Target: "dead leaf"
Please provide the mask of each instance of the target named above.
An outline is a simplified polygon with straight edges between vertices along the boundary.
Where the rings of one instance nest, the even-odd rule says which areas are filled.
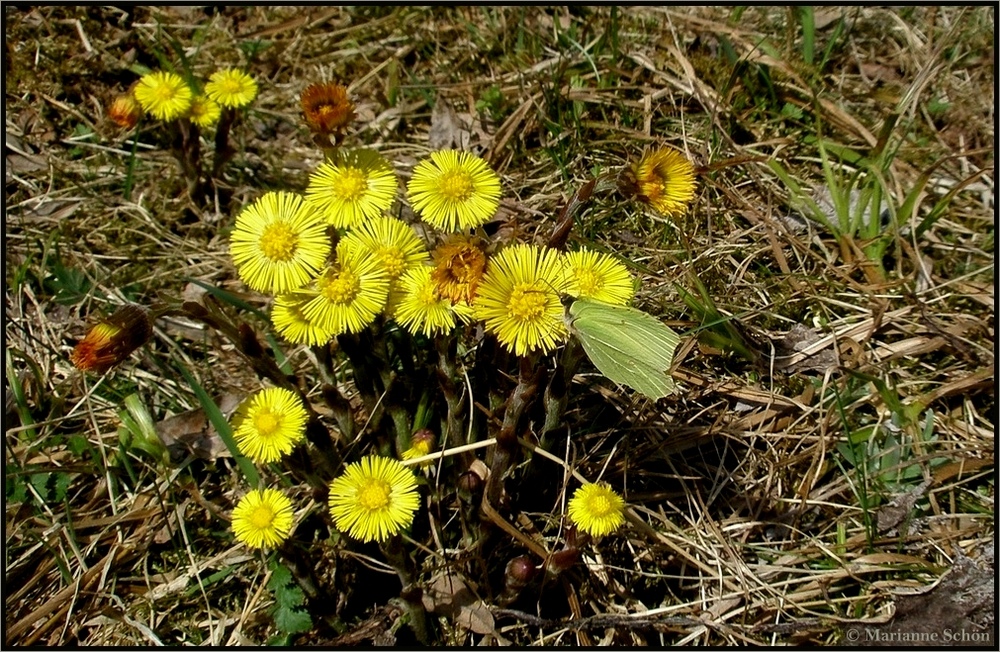
[[[495,623],[492,613],[483,601],[476,598],[460,578],[445,571],[434,576],[429,585],[423,592],[422,601],[424,606],[428,611],[451,619],[453,623],[478,634],[495,634]]]
[[[936,648],[953,645],[981,647],[986,650],[995,648],[995,548],[990,543],[975,560],[959,553],[953,566],[932,586],[914,593],[896,593],[894,617],[888,622],[856,621],[855,627],[849,627],[842,643],[854,646],[881,646],[895,647],[928,646]]]
[[[213,461],[221,457],[231,457],[231,454],[202,408],[197,408],[167,418],[154,425],[157,434],[170,453],[172,460],[180,461],[189,454],[201,459]],[[217,404],[227,419],[238,406],[243,397],[227,392],[218,399]]]
[[[432,150],[449,149],[467,150],[471,139],[471,131],[448,101],[439,94],[432,111],[429,139],[429,145]]]
[[[799,353],[806,350],[813,344],[822,339],[823,335],[804,325],[796,323],[781,339],[775,341],[776,352],[774,361],[776,369],[784,370],[790,373],[797,373],[807,371],[825,372],[828,368],[837,366],[838,362],[836,352],[831,349],[824,349],[803,358]]]

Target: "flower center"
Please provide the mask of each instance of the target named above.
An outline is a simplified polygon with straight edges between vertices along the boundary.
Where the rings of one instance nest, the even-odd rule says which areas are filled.
[[[357,275],[348,270],[343,270],[333,278],[325,277],[321,282],[320,292],[326,299],[332,303],[341,304],[346,304],[352,301],[360,290],[360,281]]]
[[[614,506],[611,500],[609,500],[607,496],[598,494],[591,497],[587,504],[588,510],[594,517],[599,518],[604,517],[610,514],[614,511]]]
[[[434,305],[438,302],[439,298],[434,285],[435,284],[429,283],[421,286],[417,292],[417,298],[421,305],[426,307],[430,307]]]
[[[546,296],[543,292],[534,288],[532,284],[525,284],[521,283],[514,287],[507,305],[509,316],[520,321],[536,321],[543,315],[547,304]]]
[[[576,271],[576,279],[579,285],[580,293],[584,295],[593,295],[600,291],[602,285],[598,276],[591,269],[581,269]]]
[[[271,507],[265,504],[261,504],[256,507],[250,515],[250,521],[255,528],[262,529],[267,528],[272,525],[275,515]]]
[[[450,200],[459,202],[468,200],[473,195],[474,185],[472,179],[469,174],[461,170],[456,170],[447,172],[440,178],[440,193]]]
[[[281,262],[287,262],[293,258],[298,244],[298,235],[285,224],[278,223],[270,225],[264,229],[259,241],[260,250],[266,258],[272,261]]]
[[[379,479],[369,479],[361,488],[358,494],[358,502],[362,508],[368,511],[378,511],[388,506],[390,502],[391,490],[389,483]]]
[[[345,200],[352,201],[356,201],[363,197],[368,187],[366,176],[363,172],[355,168],[351,167],[345,169],[334,179],[332,184],[334,193],[339,197]]]
[[[234,95],[241,92],[242,88],[242,84],[238,79],[232,78],[227,78],[220,84],[222,88],[227,94]]]
[[[162,102],[168,102],[174,99],[175,93],[175,89],[171,86],[167,84],[161,84],[156,90],[156,97]]]
[[[388,276],[392,280],[398,279],[405,268],[405,257],[398,247],[386,247],[378,249],[377,255],[384,265]]]
[[[268,437],[277,431],[280,425],[280,422],[277,416],[268,411],[262,411],[254,417],[254,426],[258,433],[263,437]]]

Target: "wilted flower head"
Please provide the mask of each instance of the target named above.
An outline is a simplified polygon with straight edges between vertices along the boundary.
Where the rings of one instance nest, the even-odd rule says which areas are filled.
[[[341,133],[351,122],[355,116],[354,105],[349,99],[346,87],[338,84],[328,83],[315,83],[308,86],[303,92],[300,99],[301,107],[307,124],[314,133],[325,135]]]
[[[147,310],[139,305],[129,304],[120,308],[109,317],[101,321],[90,329],[83,340],[77,343],[71,355],[71,361],[79,370],[102,373],[125,360],[130,354],[148,341],[153,333],[152,321]]]
[[[458,235],[446,240],[433,252],[434,266],[431,277],[437,286],[438,294],[456,304],[462,303],[470,304],[475,296],[486,266],[486,256],[473,237]]]
[[[133,89],[133,94],[144,110],[159,119],[165,121],[171,121],[184,115],[190,107],[193,96],[191,89],[182,77],[171,72],[156,71],[143,76]]]
[[[212,74],[205,86],[205,94],[223,107],[240,108],[248,105],[257,97],[258,87],[255,81],[249,74],[237,69],[223,69]]]
[[[694,196],[696,186],[694,168],[690,161],[678,150],[668,147],[645,152],[638,162],[629,168],[625,177],[626,183],[619,185],[626,194],[634,194],[642,201],[648,204],[663,216],[667,217],[682,214]]]
[[[595,537],[599,537],[610,533],[617,529],[624,521],[624,500],[607,485],[603,484],[588,484],[577,489],[568,505],[568,516],[579,528]]]
[[[123,94],[115,97],[108,110],[108,117],[119,126],[126,128],[131,128],[135,126],[142,113],[142,107],[132,94]]]

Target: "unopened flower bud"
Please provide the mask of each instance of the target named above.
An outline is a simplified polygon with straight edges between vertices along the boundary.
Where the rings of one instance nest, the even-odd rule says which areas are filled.
[[[516,589],[521,589],[528,585],[538,574],[538,568],[529,556],[523,555],[509,561],[505,570],[505,580],[507,588]]]
[[[125,360],[133,352],[149,340],[153,332],[153,326],[148,311],[143,307],[127,303],[109,317],[101,321],[90,329],[82,341],[77,343],[70,357],[74,365],[80,370],[103,373]]]
[[[142,110],[138,101],[130,94],[123,94],[115,97],[108,109],[108,116],[113,122],[122,127],[127,128],[131,128],[135,126],[142,114]]]

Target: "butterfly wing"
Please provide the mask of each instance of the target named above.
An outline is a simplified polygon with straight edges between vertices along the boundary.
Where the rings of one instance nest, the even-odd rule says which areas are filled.
[[[660,398],[674,391],[675,386],[669,372],[680,338],[674,331],[646,313],[629,307],[617,306],[578,298],[570,307],[571,327],[578,337],[588,357],[601,373],[618,384],[625,385],[651,398]]]

